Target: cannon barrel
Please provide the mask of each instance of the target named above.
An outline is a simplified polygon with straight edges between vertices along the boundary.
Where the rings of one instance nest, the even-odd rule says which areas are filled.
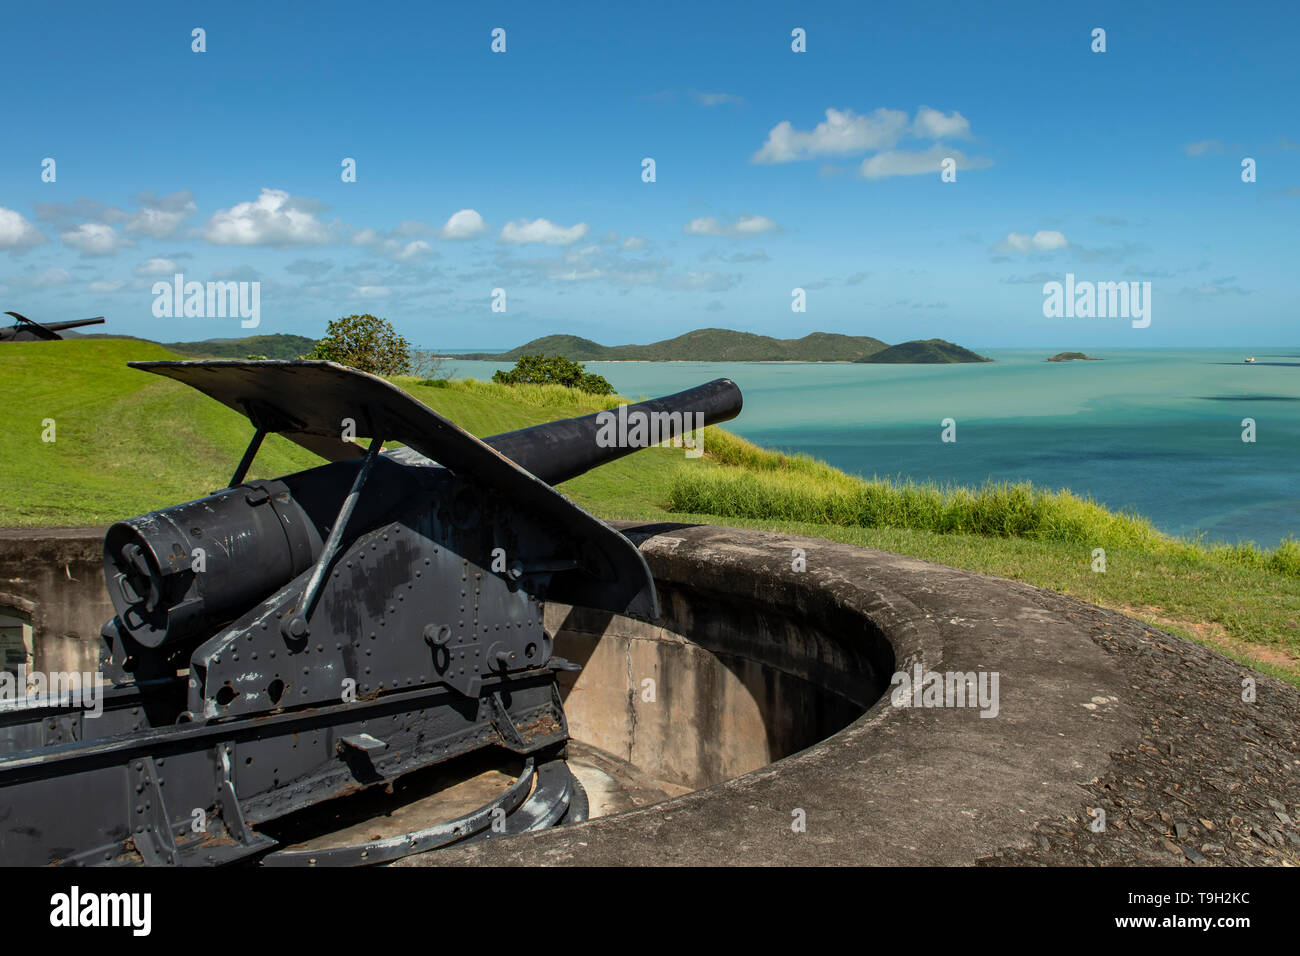
[[[732,380],[722,378],[667,396],[581,417],[551,422],[490,437],[484,441],[503,455],[549,484],[555,485],[644,447],[681,436],[688,431],[735,418],[741,412],[743,401],[740,389]]]
[[[39,323],[13,312],[6,313],[17,320],[14,325],[0,328],[0,341],[11,340],[19,341],[42,340],[57,340],[63,338],[56,333],[66,330],[91,325],[102,324],[106,321],[103,316],[86,319],[46,323]]]
[[[61,331],[69,329],[105,323],[105,317],[97,317],[78,320],[71,320],[59,322],[42,323],[43,327],[52,331]]]

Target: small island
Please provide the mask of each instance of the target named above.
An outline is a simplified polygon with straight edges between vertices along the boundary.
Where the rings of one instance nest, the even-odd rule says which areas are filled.
[[[988,362],[992,360],[955,344],[940,339],[910,341],[889,347],[873,354],[854,360],[860,363],[887,364],[946,364]]]
[[[1062,352],[1049,358],[1045,361],[1052,362],[1085,361],[1101,361],[1104,359],[1089,356],[1081,352]]]

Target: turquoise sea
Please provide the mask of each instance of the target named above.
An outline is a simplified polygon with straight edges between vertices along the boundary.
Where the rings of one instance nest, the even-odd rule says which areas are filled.
[[[663,395],[725,375],[738,383],[746,399],[743,413],[726,427],[763,446],[808,453],[845,470],[867,476],[899,476],[976,485],[988,479],[1023,480],[1089,495],[1112,508],[1137,511],[1169,533],[1229,541],[1250,539],[1269,547],[1288,535],[1300,536],[1300,346],[1288,348],[1091,351],[1101,362],[1047,363],[1045,350],[982,350],[994,363],[944,366],[799,363],[587,363],[588,369],[606,377],[620,394],[637,398]],[[446,369],[461,377],[487,378],[503,364],[448,360]],[[940,442],[941,420],[950,417],[957,421],[956,443]],[[1256,442],[1241,441],[1245,417],[1256,422]]]

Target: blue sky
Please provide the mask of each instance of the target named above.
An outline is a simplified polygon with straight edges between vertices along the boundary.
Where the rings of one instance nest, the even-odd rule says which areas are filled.
[[[793,337],[819,330],[872,335],[891,342],[937,336],[975,347],[1295,345],[1296,232],[1300,219],[1300,6],[1290,3],[656,4],[369,4],[65,4],[56,17],[36,5],[8,5],[3,32],[7,75],[0,168],[0,303],[39,320],[106,314],[112,330],[168,341],[274,332],[320,335],[331,317],[365,311],[388,317],[411,342],[438,348],[508,347],[540,335],[567,331],[610,344],[650,341],[708,325]],[[1124,318],[1044,318],[1042,285],[1070,272],[1079,280],[1152,282],[1152,324],[1137,330]],[[181,271],[188,281],[260,281],[261,326],[247,331],[236,318],[155,318],[152,285]],[[957,182],[941,182],[938,159],[956,158]],[[1257,182],[1241,182],[1242,158],[1256,160]],[[343,158],[356,159],[356,183],[340,180]],[[491,52],[492,29],[506,30],[506,53]],[[205,29],[207,52],[192,52],[192,28]],[[792,289],[806,290],[806,312],[791,312]],[[793,28],[805,29],[807,52],[791,51]],[[1106,53],[1091,52],[1095,27],[1106,29]],[[655,159],[656,182],[642,182],[642,158]],[[490,310],[495,288],[506,290],[506,312]],[[55,159],[56,181],[42,182],[44,158]]]

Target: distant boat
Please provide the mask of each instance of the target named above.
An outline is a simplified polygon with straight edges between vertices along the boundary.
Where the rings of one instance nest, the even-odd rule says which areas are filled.
[[[1247,357],[1243,362],[1247,364],[1255,363],[1255,357],[1251,356],[1252,357]]]

